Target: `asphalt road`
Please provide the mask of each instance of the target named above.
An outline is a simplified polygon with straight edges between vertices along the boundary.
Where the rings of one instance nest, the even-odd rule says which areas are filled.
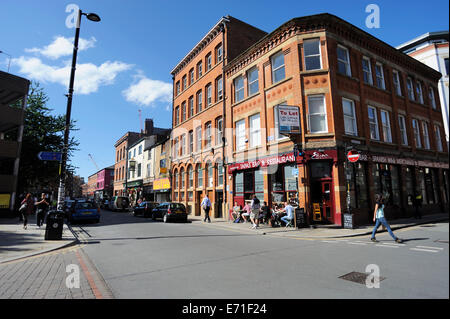
[[[311,240],[244,233],[217,228],[214,224],[206,224],[199,222],[187,223],[167,223],[133,216],[129,213],[103,211],[100,224],[75,225],[74,229],[80,234],[85,244],[81,249],[95,266],[111,290],[115,298],[218,299],[258,299],[273,298],[277,299],[368,298],[449,298],[449,222],[418,226],[395,231],[396,235],[406,240],[404,244],[396,244],[386,232],[376,236],[380,243],[372,243],[365,237],[330,240]],[[368,288],[364,282],[368,272],[382,277],[378,288]],[[352,272],[363,273],[362,283],[355,282],[338,278]],[[377,268],[366,269],[369,264]]]

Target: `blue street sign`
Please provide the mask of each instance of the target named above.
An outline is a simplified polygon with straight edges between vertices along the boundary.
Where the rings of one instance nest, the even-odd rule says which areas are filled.
[[[37,155],[40,160],[49,161],[61,161],[62,159],[62,153],[60,152],[39,152],[38,155]]]

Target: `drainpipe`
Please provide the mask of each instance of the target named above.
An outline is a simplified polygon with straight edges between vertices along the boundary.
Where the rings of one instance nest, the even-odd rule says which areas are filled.
[[[220,31],[222,32],[222,56],[223,54],[222,63],[222,94],[223,98],[222,131],[222,166],[224,183],[223,195],[224,196],[223,201],[223,206],[224,210],[223,215],[228,220],[228,215],[227,194],[228,196],[227,187],[227,166],[225,154],[225,148],[226,140],[225,135],[226,129],[225,131],[226,121],[226,102],[225,67],[225,61],[227,58],[227,51],[225,48],[225,42],[226,22],[230,21],[225,17],[223,17],[222,23],[220,27]]]

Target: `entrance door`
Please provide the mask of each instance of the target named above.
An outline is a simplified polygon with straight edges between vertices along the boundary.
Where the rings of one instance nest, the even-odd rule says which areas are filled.
[[[333,199],[332,184],[332,180],[330,179],[322,179],[321,181],[322,197],[322,218],[331,222],[333,222]]]
[[[197,191],[196,194],[195,207],[195,211],[194,215],[196,216],[200,216],[201,214],[201,207],[200,207],[202,200],[202,193],[201,191]]]
[[[222,212],[223,196],[223,192],[221,191],[217,191],[216,194],[217,212],[215,216],[217,218],[222,218],[223,215]]]

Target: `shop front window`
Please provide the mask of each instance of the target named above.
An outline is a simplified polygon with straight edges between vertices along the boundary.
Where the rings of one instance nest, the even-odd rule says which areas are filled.
[[[449,201],[449,172],[448,170],[444,170],[443,175],[444,193],[444,198],[443,198],[445,203],[448,203]]]
[[[393,205],[400,207],[401,205],[401,195],[400,182],[399,171],[399,167],[394,165],[390,165],[391,174],[392,190],[392,201]]]
[[[354,208],[369,208],[369,201],[367,185],[367,164],[359,162],[360,163],[349,163],[347,166],[347,170],[346,174],[349,179],[349,188],[350,206]]]
[[[436,199],[434,189],[438,185],[434,184],[435,181],[433,180],[432,171],[430,168],[426,168],[424,169],[425,177],[425,187],[428,200],[428,204],[434,204],[436,203]]]
[[[422,195],[422,203],[425,204],[428,202],[427,199],[425,185],[425,173],[423,168],[420,168],[417,173],[417,183],[416,187],[417,193],[418,194]]]

